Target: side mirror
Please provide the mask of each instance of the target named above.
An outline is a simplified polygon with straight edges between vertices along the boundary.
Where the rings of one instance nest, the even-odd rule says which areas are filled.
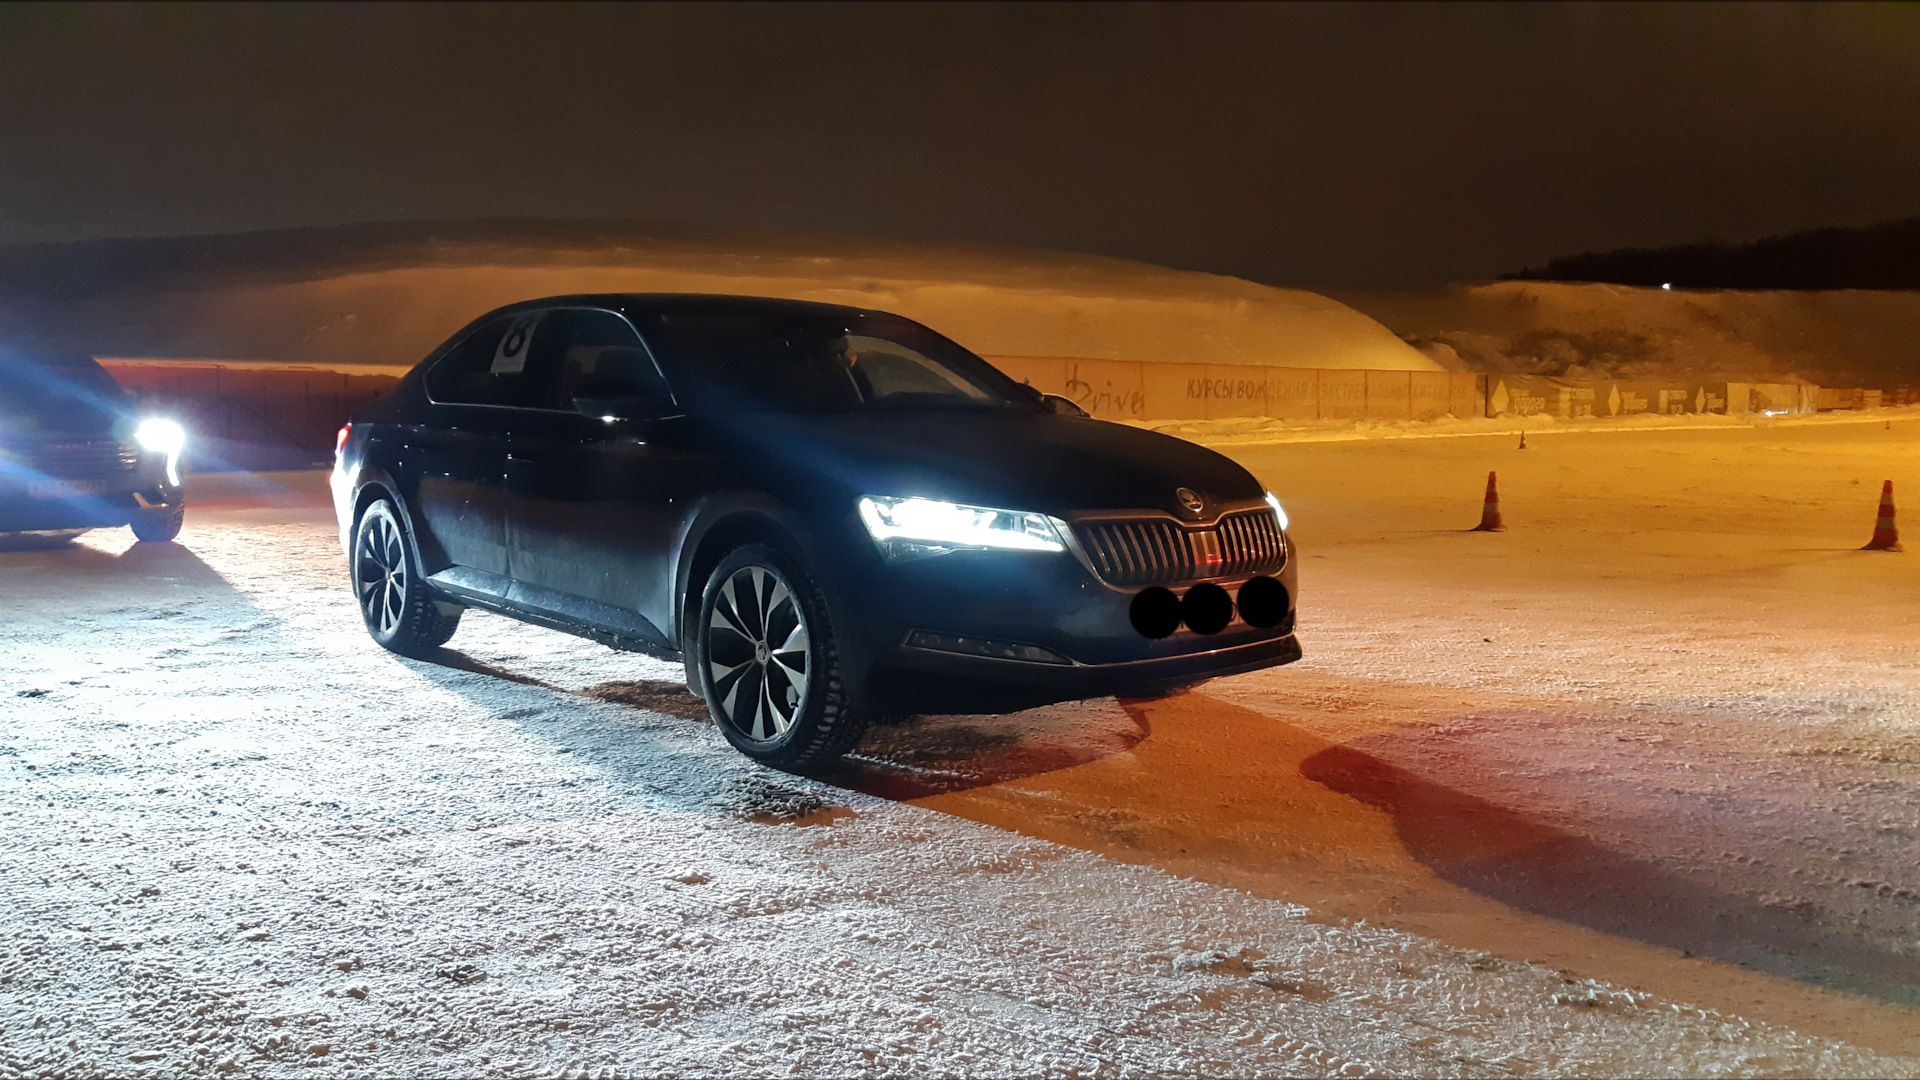
[[[1058,415],[1085,418],[1089,418],[1091,414],[1070,399],[1056,394],[1043,394],[1040,399],[1042,406],[1052,413]]]

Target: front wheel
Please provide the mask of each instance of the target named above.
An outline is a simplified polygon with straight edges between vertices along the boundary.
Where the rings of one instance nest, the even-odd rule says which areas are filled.
[[[391,502],[381,498],[366,509],[356,526],[352,560],[353,586],[364,623],[375,642],[395,653],[415,657],[427,655],[450,639],[458,627],[461,608],[434,602],[419,570],[419,560]]]
[[[865,729],[865,718],[852,707],[842,682],[830,620],[821,590],[798,558],[765,544],[748,544],[729,553],[714,569],[703,590],[692,642],[698,688],[722,734],[743,754],[777,768],[795,769],[830,761],[850,750]]]
[[[143,508],[135,510],[130,522],[130,526],[137,540],[144,542],[169,542],[176,538],[182,529],[184,520],[184,501],[176,497],[176,501],[170,506]]]

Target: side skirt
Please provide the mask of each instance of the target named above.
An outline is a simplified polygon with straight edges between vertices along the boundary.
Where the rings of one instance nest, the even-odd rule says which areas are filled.
[[[664,636],[653,623],[636,613],[572,595],[519,582],[503,576],[456,566],[428,576],[427,581],[439,592],[460,603],[591,640],[617,650],[635,652],[674,662],[682,660],[681,651],[664,644]]]

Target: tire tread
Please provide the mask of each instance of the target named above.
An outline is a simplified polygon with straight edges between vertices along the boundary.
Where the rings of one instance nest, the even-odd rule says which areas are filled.
[[[406,562],[407,585],[402,603],[402,619],[389,639],[383,641],[370,625],[369,634],[383,647],[402,656],[422,659],[447,643],[457,631],[462,611],[445,614],[426,585],[412,538],[400,521],[399,512],[390,499],[381,498],[368,504],[356,523],[349,571],[356,607],[364,614],[359,594],[357,559],[366,520],[377,512],[383,512],[392,518],[399,529]]]
[[[773,749],[761,749],[738,739],[709,699],[709,709],[717,725],[739,751],[768,765],[788,771],[827,764],[845,755],[859,742],[869,723],[864,712],[856,708],[845,686],[824,594],[805,559],[790,544],[759,542],[744,544],[723,555],[709,574],[698,610],[704,618],[706,603],[705,593],[713,588],[713,583],[734,572],[731,564],[735,556],[759,547],[773,555],[779,569],[788,576],[794,589],[806,591],[810,636],[818,643],[822,683],[818,716],[808,722],[798,737]],[[704,651],[702,627],[694,627],[693,648]],[[698,677],[698,667],[690,663],[689,674]]]

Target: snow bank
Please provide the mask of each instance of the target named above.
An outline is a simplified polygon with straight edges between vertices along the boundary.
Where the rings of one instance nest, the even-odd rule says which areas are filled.
[[[1407,293],[1335,292],[1334,296],[1375,318],[1442,360],[1456,356],[1476,370],[1598,377],[1689,374],[1744,381],[1796,376],[1823,386],[1897,387],[1913,380],[1913,358],[1920,353],[1920,293],[1856,290],[1822,292],[1656,289],[1607,284],[1498,282]]]
[[[1017,248],[903,243],[845,237],[614,228],[598,235],[558,234],[557,227],[515,229],[509,239],[485,239],[485,229],[454,242],[422,238],[387,243],[363,227],[343,254],[338,245],[314,255],[306,231],[245,238],[201,238],[209,251],[171,251],[163,257],[181,273],[159,273],[160,255],[136,253],[142,266],[104,284],[74,269],[50,298],[24,271],[0,272],[0,285],[18,297],[0,313],[0,331],[86,337],[85,350],[97,354],[409,365],[472,317],[501,304],[544,295],[602,291],[679,291],[769,295],[890,310],[926,322],[978,352],[1001,355],[1434,371],[1438,366],[1371,318],[1323,295],[1118,259]]]

